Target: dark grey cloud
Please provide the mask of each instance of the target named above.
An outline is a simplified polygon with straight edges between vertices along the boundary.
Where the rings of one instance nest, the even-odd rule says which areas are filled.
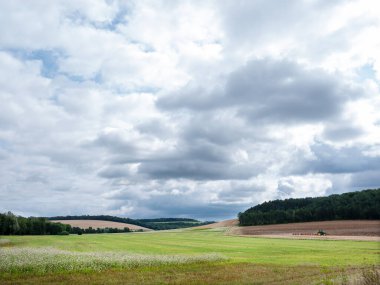
[[[354,139],[364,134],[365,132],[362,128],[343,123],[339,123],[334,125],[330,125],[330,124],[326,126],[323,132],[323,136],[328,140],[335,141],[344,141]]]
[[[127,167],[118,165],[111,165],[100,171],[99,171],[98,175],[101,177],[109,179],[113,179],[118,178],[125,177],[125,178],[130,176],[130,171]]]
[[[138,131],[143,134],[153,135],[154,136],[158,136],[161,138],[166,138],[171,136],[169,135],[173,135],[171,130],[170,127],[161,122],[157,119],[156,120],[152,120],[145,122],[139,123],[139,124],[135,126]]]
[[[297,173],[330,173],[334,174],[343,173],[354,173],[373,170],[379,172],[380,172],[380,157],[366,154],[369,149],[364,146],[348,146],[338,147],[320,142],[312,145],[310,147],[313,157],[309,159],[300,160],[293,170]]]
[[[99,134],[97,138],[92,142],[93,146],[104,147],[120,154],[126,153],[130,153],[132,154],[136,153],[137,150],[133,142],[134,141],[129,141],[116,132],[111,132],[109,133],[103,133]]]
[[[94,144],[103,148],[111,155],[108,161],[109,166],[99,171],[99,176],[107,178],[118,178],[116,177],[133,178],[140,179],[145,177],[151,179],[174,179],[185,178],[199,180],[246,179],[255,175],[264,167],[262,166],[253,164],[249,167],[242,165],[234,164],[232,156],[231,149],[207,141],[199,137],[191,138],[188,136],[178,141],[177,146],[171,149],[146,152],[140,150],[138,145],[128,143],[118,135],[106,135],[102,134],[95,140]],[[139,163],[136,173],[131,174],[126,165],[133,164]]]
[[[299,123],[318,122],[338,118],[343,109],[345,102],[361,96],[361,90],[345,84],[344,79],[336,75],[327,73],[320,69],[309,69],[297,63],[283,60],[264,59],[252,61],[225,77],[225,86],[208,92],[201,88],[196,89],[192,87],[167,96],[158,101],[158,106],[166,110],[181,108],[191,110],[195,112],[208,111],[218,109],[231,109],[236,110],[237,115],[245,118],[251,123],[263,122],[280,124],[289,123]]]
[[[190,157],[187,159],[183,159],[180,161],[162,161],[151,163],[143,163],[139,168],[139,173],[140,173],[154,179],[174,179],[183,178],[199,180],[214,180],[237,179],[247,179],[258,173],[257,171],[233,165],[233,164],[213,162],[203,160],[199,160],[195,157]]]
[[[274,122],[295,123],[312,122],[321,121],[335,117],[341,112],[344,102],[354,96],[356,91],[341,83],[341,79],[318,69],[309,70],[295,63],[283,61],[280,62],[264,60],[247,64],[247,66],[232,75],[227,85],[227,89],[226,93],[231,103],[235,103],[235,100],[241,100],[241,104],[244,104],[240,112],[242,115],[247,117],[252,122],[259,120]]]
[[[370,170],[352,174],[351,177],[351,187],[354,187],[358,189],[379,188],[380,186],[380,171],[377,169],[372,169]]]
[[[159,217],[171,216],[182,217],[192,217],[204,220],[219,220],[223,219],[227,217],[237,218],[237,213],[243,211],[248,208],[249,204],[227,204],[223,203],[219,204],[208,204],[206,203],[202,205],[196,204],[194,200],[190,200],[190,203],[184,203],[187,198],[181,197],[183,199],[176,199],[172,196],[167,197],[160,197],[153,200],[145,204],[149,209],[155,212],[154,216]],[[168,209],[168,205],[172,205],[170,209]]]
[[[195,109],[191,116],[182,124],[180,133],[179,134],[184,141],[203,143],[220,146],[227,148],[235,146],[238,144],[244,144],[244,142],[253,141],[257,143],[270,142],[274,139],[267,130],[267,126],[262,124],[258,125],[251,124],[244,119],[237,117],[235,110],[211,110],[207,112],[196,110]]]

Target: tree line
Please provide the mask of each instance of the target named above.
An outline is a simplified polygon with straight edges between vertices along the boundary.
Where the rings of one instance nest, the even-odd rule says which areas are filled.
[[[90,227],[85,229],[77,227],[72,227],[70,233],[75,234],[81,235],[82,234],[90,234],[109,233],[122,233],[131,232],[131,231],[128,227],[124,227],[123,229],[107,227],[105,228],[95,228],[97,229]]]
[[[364,219],[380,219],[380,189],[370,189],[362,191],[331,195],[327,197],[305,198],[278,200],[271,201],[262,203],[251,208],[242,213],[238,214],[240,226],[275,224],[299,222],[337,220]]]
[[[61,223],[53,223],[48,221],[44,218],[38,217],[31,217],[27,218],[19,216],[17,216],[10,212],[6,213],[0,215],[0,235],[55,235],[68,232],[69,233],[72,229],[70,225],[66,225]]]
[[[115,233],[130,232],[130,228],[126,227],[122,229],[112,228],[100,228],[94,229],[91,227],[84,229],[77,227],[72,227],[71,225],[54,222],[51,222],[45,218],[39,217],[32,217],[24,218],[26,217],[17,216],[10,212],[6,213],[0,213],[0,235],[60,235],[77,234],[106,233]]]

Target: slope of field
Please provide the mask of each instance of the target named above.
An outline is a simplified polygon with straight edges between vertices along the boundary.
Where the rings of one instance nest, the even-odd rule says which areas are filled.
[[[229,219],[231,220],[227,220],[218,222],[205,225],[196,227],[194,228],[203,229],[208,229],[224,227],[230,227],[237,226],[239,222],[237,219]]]
[[[85,229],[91,227],[95,229],[98,228],[114,228],[123,229],[123,228],[127,227],[131,230],[136,230],[151,231],[153,230],[140,226],[139,226],[132,224],[122,223],[109,221],[93,220],[53,220],[50,222],[57,222],[70,225],[73,227],[77,227]]]
[[[250,284],[254,282],[258,284],[322,284],[318,281],[367,267],[379,264],[379,243],[372,242],[303,240],[254,238],[225,235],[223,230],[212,229],[208,230],[191,230],[121,234],[102,234],[59,236],[5,236],[0,239],[6,239],[7,243],[0,243],[0,284],[162,284]],[[66,263],[73,259],[73,263]],[[132,262],[131,267],[128,262]]]
[[[255,226],[237,227],[233,229],[233,233],[247,235],[260,235],[291,234],[316,234],[320,229],[324,231],[329,235],[344,236],[380,236],[380,220],[346,220],[344,221],[329,221],[315,222],[297,223],[283,224],[271,225]]]

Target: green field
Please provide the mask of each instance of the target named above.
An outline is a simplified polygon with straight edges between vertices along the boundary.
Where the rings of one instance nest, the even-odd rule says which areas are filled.
[[[0,265],[0,284],[56,283],[92,283],[105,284],[149,283],[200,284],[208,283],[223,284],[311,284],[333,279],[345,274],[355,274],[359,271],[370,266],[379,266],[380,247],[378,242],[348,241],[307,240],[274,239],[242,237],[225,235],[223,230],[180,230],[176,231],[118,234],[99,234],[60,236],[1,236],[0,249],[4,265]],[[22,257],[26,262],[20,264]],[[189,274],[194,277],[188,279]]]

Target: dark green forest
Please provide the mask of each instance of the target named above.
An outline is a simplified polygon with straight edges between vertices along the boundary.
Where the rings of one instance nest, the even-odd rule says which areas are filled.
[[[6,213],[0,215],[0,235],[41,235],[50,234],[54,235],[64,233],[69,233],[72,229],[70,225],[66,225],[59,223],[52,223],[48,221],[44,218],[36,217],[32,217],[26,218],[19,216],[17,216],[10,212]]]
[[[24,218],[26,217],[17,216],[10,212],[6,213],[0,215],[0,235],[59,235],[78,234],[105,233],[113,233],[130,232],[130,228],[126,227],[124,229],[110,228],[101,228],[94,229],[90,227],[86,229],[82,229],[78,227],[72,227],[66,224],[51,222],[45,218],[41,217],[32,217]]]
[[[370,189],[361,191],[341,194],[336,194],[325,197],[288,199],[282,200],[276,200],[262,203],[251,208],[242,213],[238,214],[240,226],[260,225],[317,221],[340,220],[373,219],[380,219],[380,189]]]

